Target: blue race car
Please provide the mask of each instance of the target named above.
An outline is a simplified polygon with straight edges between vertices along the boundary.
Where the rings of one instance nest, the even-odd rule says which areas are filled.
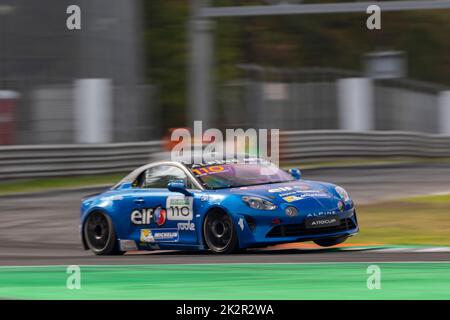
[[[238,249],[312,240],[318,245],[326,247],[339,244],[359,231],[354,204],[344,188],[328,183],[303,180],[298,169],[282,170],[272,163],[258,158],[253,159],[217,161],[195,164],[186,164],[172,161],[156,162],[141,167],[133,171],[115,186],[103,193],[83,199],[81,207],[81,235],[84,248],[92,250],[97,255],[122,254],[127,251],[142,250],[210,250],[215,253],[229,253]]]

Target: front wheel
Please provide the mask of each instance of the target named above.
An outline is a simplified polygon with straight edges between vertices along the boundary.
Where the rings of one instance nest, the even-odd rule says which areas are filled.
[[[212,212],[208,214],[205,220],[203,230],[204,238],[207,245],[210,250],[215,253],[229,253],[235,250],[238,246],[238,242],[237,237],[233,223],[231,217],[224,212],[219,210]]]
[[[94,252],[97,255],[120,255],[126,253],[119,250],[113,225],[110,217],[101,212],[95,212],[90,214],[86,221],[84,225],[84,236],[86,243],[90,250]]]
[[[344,237],[331,238],[327,238],[313,241],[318,245],[323,247],[327,247],[334,246],[340,244],[344,242],[348,239],[348,236],[342,236]]]

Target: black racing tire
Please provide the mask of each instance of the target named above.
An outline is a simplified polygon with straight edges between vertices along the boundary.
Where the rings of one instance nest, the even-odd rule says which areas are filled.
[[[235,227],[231,218],[228,214],[221,210],[212,210],[206,217],[203,226],[203,233],[204,239],[208,247],[213,253],[220,254],[225,254],[230,253],[238,249],[238,239],[236,233]]]
[[[340,237],[330,238],[321,239],[313,241],[313,242],[322,247],[329,247],[334,246],[340,244],[344,242],[348,239],[348,236],[344,236]]]
[[[83,231],[84,238],[87,246],[91,251],[97,255],[122,255],[126,252],[118,250],[119,248],[113,224],[111,218],[107,215],[101,212],[97,211],[90,214],[84,224]]]

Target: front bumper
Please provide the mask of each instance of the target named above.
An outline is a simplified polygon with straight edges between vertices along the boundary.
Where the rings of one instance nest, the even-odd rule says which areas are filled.
[[[241,248],[263,246],[283,243],[309,241],[326,238],[349,236],[356,234],[359,230],[355,208],[339,213],[340,223],[338,226],[307,229],[305,223],[305,217],[299,217],[295,220],[283,219],[280,224],[267,223],[267,219],[262,222],[256,217],[251,217],[243,215],[241,217],[244,222],[244,227],[238,229],[239,242]]]

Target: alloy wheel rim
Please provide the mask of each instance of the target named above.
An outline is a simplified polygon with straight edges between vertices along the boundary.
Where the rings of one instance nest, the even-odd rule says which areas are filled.
[[[103,214],[97,213],[93,213],[89,218],[87,222],[87,239],[90,247],[98,251],[99,251],[105,248],[108,242],[109,238],[109,226],[108,222],[106,218]]]

